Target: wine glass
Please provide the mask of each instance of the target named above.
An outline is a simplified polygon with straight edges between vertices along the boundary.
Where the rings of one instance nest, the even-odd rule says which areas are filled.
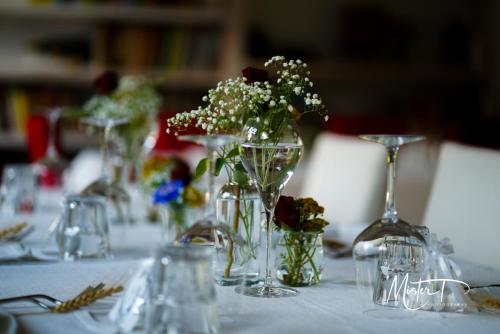
[[[394,242],[401,242],[415,248],[415,254],[419,254],[416,248],[422,249],[422,245],[425,245],[425,239],[419,231],[419,228],[411,225],[399,218],[396,207],[395,194],[396,170],[396,164],[399,150],[402,145],[413,143],[424,140],[425,136],[407,135],[361,135],[360,138],[364,140],[378,143],[386,146],[387,156],[387,184],[385,209],[382,217],[374,222],[362,231],[356,238],[353,243],[353,258],[355,262],[356,276],[356,283],[364,301],[373,301],[374,296],[373,293],[378,270],[377,265],[380,254],[384,252],[384,238],[390,236]]]
[[[42,185],[53,186],[60,186],[62,183],[62,179],[64,170],[67,166],[67,162],[61,157],[56,148],[55,143],[56,130],[57,124],[61,117],[64,109],[60,107],[50,109],[48,112],[49,130],[48,144],[45,156],[35,164],[35,171],[41,178]]]
[[[121,186],[119,182],[115,182],[109,175],[109,153],[108,151],[111,144],[110,135],[114,127],[127,123],[130,120],[126,117],[109,118],[103,117],[91,117],[83,119],[83,122],[101,129],[101,156],[102,158],[101,173],[100,177],[85,188],[81,193],[85,195],[100,195],[106,197],[116,212],[116,223],[125,223],[129,222],[130,210],[130,197],[127,191]],[[121,203],[125,203],[125,213],[122,207]]]
[[[201,242],[211,244],[215,241],[214,227],[224,228],[217,223],[216,212],[215,179],[215,166],[217,155],[217,149],[221,147],[239,141],[238,137],[231,135],[183,135],[178,137],[180,140],[193,142],[204,146],[206,151],[208,162],[208,189],[206,203],[203,209],[202,219],[195,224],[179,237],[177,241],[183,244],[188,244],[194,241],[199,243]],[[231,233],[226,227],[222,233]]]
[[[273,228],[274,210],[283,189],[292,176],[299,162],[303,152],[303,144],[296,123],[285,118],[263,120],[259,118],[248,119],[242,131],[242,140],[240,144],[240,155],[245,168],[258,187],[262,202],[266,212],[266,253],[265,278],[263,284],[246,287],[242,287],[237,291],[245,295],[259,297],[279,297],[294,296],[298,294],[297,290],[286,287],[278,286],[272,281],[270,260],[271,240]]]

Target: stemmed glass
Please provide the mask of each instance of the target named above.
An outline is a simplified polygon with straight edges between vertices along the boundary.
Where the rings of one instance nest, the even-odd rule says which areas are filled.
[[[114,127],[125,124],[130,120],[126,117],[109,118],[101,117],[90,117],[83,119],[83,122],[101,129],[101,159],[102,157],[101,173],[100,177],[85,188],[82,192],[82,194],[91,194],[104,196],[112,203],[115,209],[117,216],[116,218],[118,223],[124,223],[128,222],[128,215],[130,207],[130,197],[128,193],[118,182],[114,182],[108,172],[110,167],[109,164],[109,148],[111,144],[111,132]],[[124,212],[119,202],[126,203],[126,212]]]
[[[248,120],[242,131],[242,140],[240,144],[240,155],[244,166],[252,179],[256,182],[266,213],[266,255],[265,278],[263,284],[247,287],[243,287],[237,291],[245,295],[259,297],[279,297],[294,296],[299,293],[294,289],[275,285],[272,279],[270,261],[271,239],[273,228],[274,210],[283,189],[292,176],[299,162],[303,152],[303,143],[295,122],[284,118],[265,120],[254,118]]]
[[[180,140],[192,142],[199,144],[205,147],[208,163],[208,189],[206,203],[203,209],[203,216],[200,221],[198,221],[182,235],[178,241],[182,244],[187,244],[192,242],[195,238],[199,241],[203,240],[209,243],[214,242],[215,237],[213,229],[217,226],[216,209],[215,182],[215,166],[217,155],[217,149],[221,147],[239,141],[238,137],[231,135],[183,135],[178,137]],[[229,230],[224,232],[229,234]]]
[[[50,109],[48,113],[49,127],[49,133],[47,150],[45,156],[35,164],[35,169],[38,175],[47,180],[48,185],[53,186],[60,186],[62,183],[62,176],[67,164],[65,160],[59,155],[55,145],[56,127],[64,109],[60,107],[55,107],[57,108]]]
[[[405,135],[361,135],[360,138],[364,140],[378,143],[386,146],[387,156],[387,184],[385,210],[383,216],[374,222],[361,232],[356,238],[353,243],[353,258],[355,262],[356,272],[356,282],[359,290],[365,300],[372,300],[374,287],[377,273],[377,262],[384,247],[383,242],[385,237],[389,236],[402,242],[420,247],[421,245],[425,245],[425,239],[416,227],[409,224],[398,217],[395,198],[396,165],[399,149],[403,145],[420,141],[425,139],[425,136]]]

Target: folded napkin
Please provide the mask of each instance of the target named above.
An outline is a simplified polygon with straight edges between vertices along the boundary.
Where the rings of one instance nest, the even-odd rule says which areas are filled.
[[[16,334],[17,330],[17,324],[16,320],[14,316],[2,309],[0,309],[0,333],[5,334]]]
[[[57,261],[58,257],[55,255],[50,255],[45,253],[40,249],[33,247],[24,247],[21,243],[17,242],[0,242],[0,262],[28,260],[29,261]]]

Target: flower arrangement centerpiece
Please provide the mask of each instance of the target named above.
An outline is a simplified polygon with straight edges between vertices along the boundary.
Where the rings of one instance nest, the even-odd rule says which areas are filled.
[[[127,122],[117,127],[115,131],[123,145],[123,156],[130,169],[129,171],[132,175],[136,172],[137,164],[146,139],[150,133],[155,123],[156,116],[161,103],[161,98],[155,89],[154,85],[144,77],[136,76],[125,76],[118,78],[117,74],[108,70],[95,80],[95,86],[97,93],[84,105],[83,110],[86,117],[106,119],[112,118],[121,119],[126,119]]]
[[[260,206],[255,203],[260,197],[269,215],[277,201],[276,191],[281,189],[290,177],[300,158],[302,145],[295,124],[305,113],[316,113],[328,121],[328,113],[320,97],[312,91],[313,85],[307,64],[300,60],[288,60],[281,56],[276,56],[264,63],[265,69],[245,68],[242,72],[243,76],[228,79],[219,83],[202,98],[205,105],[192,110],[178,114],[168,120],[168,131],[179,134],[193,126],[204,130],[207,135],[228,134],[239,135],[243,142],[236,143],[222,148],[218,153],[215,171],[217,176],[224,167],[230,180],[218,195],[218,220],[224,222],[247,241],[247,255],[241,255],[235,248],[231,239],[218,244],[215,274],[218,282],[224,284],[237,284],[244,267],[251,268],[245,261],[256,258],[255,251],[262,218]],[[280,148],[276,150],[260,150],[251,145],[277,145],[291,132],[300,142],[286,153],[292,153],[293,157],[280,160],[275,158],[283,157],[285,152]],[[202,160],[196,169],[196,177],[207,171],[207,160]],[[283,167],[281,173],[269,173],[269,168],[277,162]],[[251,166],[255,163],[261,164],[263,174]],[[260,275],[256,270],[247,270],[247,275]],[[273,194],[269,195],[271,183],[275,185]],[[246,139],[252,140],[257,137],[256,143],[245,143]],[[270,176],[279,178],[278,182],[270,181]],[[260,176],[265,175],[265,180]]]
[[[284,284],[292,286],[306,286],[315,284],[319,282],[321,278],[323,255],[322,238],[323,230],[329,223],[322,218],[324,210],[313,198],[301,198],[297,199],[287,196],[281,196],[278,201],[275,211],[275,215],[274,222],[277,228],[281,233],[281,237],[278,242],[278,246],[275,265],[278,280]]]
[[[204,197],[202,193],[197,190],[193,183],[193,178],[189,166],[183,161],[177,158],[160,156],[151,156],[144,161],[141,173],[141,181],[146,191],[152,194],[152,204],[159,208],[160,217],[166,236],[167,241],[171,241],[177,237],[188,227],[187,210],[199,208],[203,206],[204,202]]]

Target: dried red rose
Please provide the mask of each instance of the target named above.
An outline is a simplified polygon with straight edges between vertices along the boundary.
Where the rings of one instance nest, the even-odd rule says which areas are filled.
[[[286,227],[290,229],[294,229],[298,227],[300,218],[300,216],[295,204],[293,197],[287,196],[280,196],[274,212],[275,212],[275,222],[278,227],[282,228]]]
[[[109,95],[115,90],[118,85],[118,76],[115,72],[111,71],[106,71],[100,75],[96,78],[94,82],[94,86],[97,92],[102,95]]]
[[[242,73],[245,78],[247,83],[262,82],[269,81],[268,74],[266,70],[259,69],[251,67],[246,67],[246,68],[242,70]]]
[[[176,167],[174,167],[171,171],[171,179],[174,180],[181,180],[185,186],[189,184],[191,182],[192,178],[189,165],[184,162],[184,161],[180,160],[176,160]]]

